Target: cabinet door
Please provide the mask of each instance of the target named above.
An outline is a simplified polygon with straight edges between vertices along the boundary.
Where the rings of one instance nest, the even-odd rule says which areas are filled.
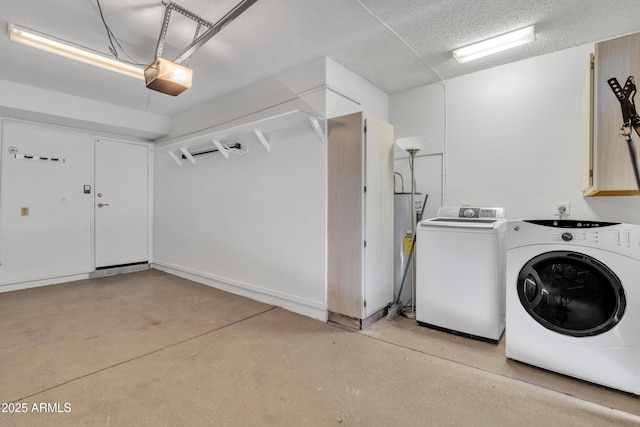
[[[365,266],[364,291],[366,304],[365,309],[365,317],[375,312],[389,304],[393,297],[393,197],[393,127],[389,124],[373,118],[366,118],[365,123],[365,181],[366,191],[364,195],[365,201],[365,210],[364,217],[366,246],[364,250],[365,254],[364,261]]]
[[[620,129],[623,123],[621,107],[614,93],[609,86],[608,80],[615,77],[622,87],[630,76],[640,79],[640,33],[630,35],[595,44],[595,75],[594,86],[595,92],[594,107],[594,156],[594,189],[586,195],[638,195],[632,164],[632,159],[624,137],[620,136]],[[632,129],[632,137],[637,146],[640,138]],[[633,162],[638,163],[639,159],[634,157]]]
[[[328,290],[327,301],[329,311],[360,319],[364,309],[363,270],[364,226],[363,221],[364,207],[363,203],[364,177],[363,116],[361,112],[328,120],[328,245],[327,276]]]

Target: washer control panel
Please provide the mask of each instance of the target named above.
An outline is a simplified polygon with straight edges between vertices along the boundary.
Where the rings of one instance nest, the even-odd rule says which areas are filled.
[[[477,207],[462,205],[464,206],[447,206],[439,208],[438,213],[438,218],[453,218],[476,219],[491,219],[493,220],[506,218],[504,208],[500,207]]]

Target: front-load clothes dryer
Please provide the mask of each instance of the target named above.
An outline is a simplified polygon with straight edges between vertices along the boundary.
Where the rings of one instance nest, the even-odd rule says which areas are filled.
[[[505,253],[506,221],[503,207],[440,207],[438,217],[420,221],[416,231],[416,320],[421,325],[496,344],[502,336],[505,326]]]
[[[521,220],[509,222],[507,227],[506,274],[506,354],[508,358],[620,390],[640,395],[640,229],[640,225],[590,221],[560,220]]]

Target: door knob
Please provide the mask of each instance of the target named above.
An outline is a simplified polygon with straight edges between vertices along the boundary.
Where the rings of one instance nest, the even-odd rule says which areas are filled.
[[[99,202],[97,206],[100,208],[102,208],[104,206],[109,206],[109,204],[100,203]]]

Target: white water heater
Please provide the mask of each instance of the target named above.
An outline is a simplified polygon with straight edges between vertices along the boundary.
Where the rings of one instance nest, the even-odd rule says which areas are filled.
[[[394,193],[394,301],[396,301],[401,285],[406,263],[410,253],[412,240],[411,207],[411,193],[406,193]],[[401,296],[400,301],[403,305],[409,302],[411,298],[412,280],[411,270],[408,270]],[[420,193],[415,193],[414,198],[414,203],[416,206],[416,220],[418,219],[423,208],[423,195]]]

